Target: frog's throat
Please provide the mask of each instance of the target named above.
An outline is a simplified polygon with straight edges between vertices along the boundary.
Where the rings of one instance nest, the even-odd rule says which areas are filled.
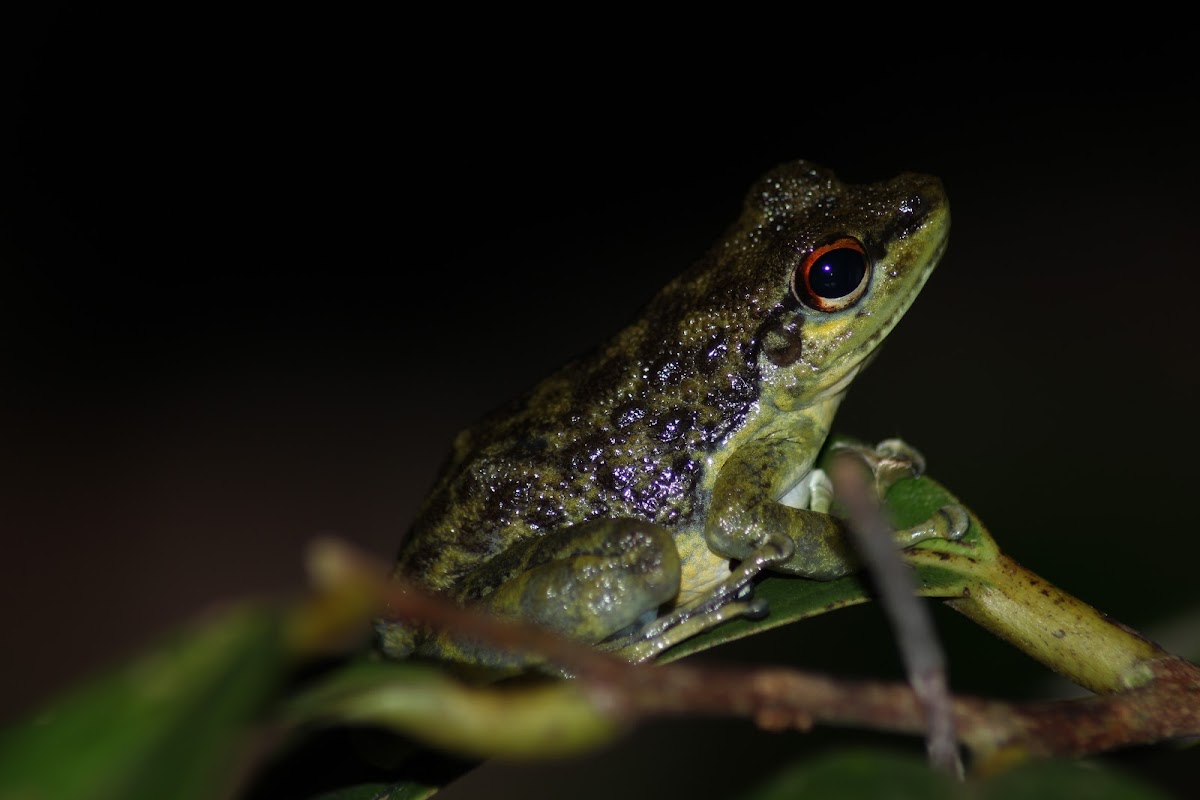
[[[867,338],[863,340],[851,351],[841,356],[835,364],[826,368],[827,374],[839,376],[826,383],[819,383],[813,387],[812,393],[788,398],[777,398],[776,405],[787,410],[794,410],[832,399],[844,393],[860,372],[878,356],[883,342],[911,307],[936,267],[945,251],[948,243],[948,235],[942,234],[931,249],[924,266],[915,277],[912,284],[900,297],[892,311]],[[805,363],[802,357],[799,364]]]

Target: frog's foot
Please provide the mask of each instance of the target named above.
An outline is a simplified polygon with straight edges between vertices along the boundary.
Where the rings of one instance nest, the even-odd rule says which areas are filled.
[[[893,531],[893,539],[899,547],[906,549],[922,541],[937,539],[959,542],[966,533],[970,524],[969,515],[963,506],[956,504],[942,506],[926,520],[914,526]]]
[[[767,609],[765,603],[751,605],[748,601],[752,581],[762,572],[791,558],[796,547],[792,539],[782,536],[774,536],[731,570],[728,576],[711,588],[702,600],[674,611],[655,620],[637,634],[638,639],[648,640],[657,638],[690,620],[718,612],[724,607],[738,601],[746,601],[722,619],[751,614],[764,615]]]
[[[759,620],[768,613],[767,601],[759,599],[748,599],[730,602],[701,612],[695,606],[673,626],[649,638],[642,634],[618,641],[606,648],[617,652],[624,658],[634,663],[641,663],[652,659],[672,647],[696,635],[732,619],[742,617]]]
[[[786,537],[771,537],[747,558],[736,565],[724,579],[710,589],[702,600],[676,609],[670,613],[652,620],[631,634],[611,640],[603,645],[605,649],[618,652],[624,657],[636,662],[648,660],[678,643],[731,619],[742,617],[757,619],[768,614],[768,606],[765,600],[751,598],[752,582],[760,573],[791,558],[795,548],[794,542]]]
[[[844,452],[854,454],[867,465],[873,474],[877,496],[882,499],[892,485],[902,479],[919,477],[924,474],[926,463],[924,456],[918,450],[899,438],[891,438],[879,442],[873,448],[861,444],[841,443],[833,445],[834,452]],[[969,515],[962,506],[956,504],[942,507],[928,519],[918,525],[893,532],[893,539],[899,547],[906,548],[929,539],[959,541],[965,534],[969,526]],[[820,496],[814,491],[813,498]]]
[[[841,443],[834,445],[833,452],[847,452],[855,454],[868,466],[873,474],[877,495],[882,498],[891,486],[902,479],[919,477],[925,472],[926,462],[924,457],[917,449],[897,437],[881,441],[872,448],[864,445]]]

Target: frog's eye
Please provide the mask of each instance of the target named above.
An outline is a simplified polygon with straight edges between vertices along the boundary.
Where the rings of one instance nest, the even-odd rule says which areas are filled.
[[[870,262],[863,244],[856,238],[843,235],[830,240],[808,252],[792,274],[792,292],[798,301],[811,308],[827,312],[842,310],[855,304],[865,293],[870,278]]]

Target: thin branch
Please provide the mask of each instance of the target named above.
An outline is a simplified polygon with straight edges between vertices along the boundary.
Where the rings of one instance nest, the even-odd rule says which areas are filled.
[[[916,584],[912,570],[900,558],[893,540],[891,526],[884,516],[865,475],[861,459],[847,451],[833,457],[830,467],[830,476],[837,495],[847,507],[850,536],[868,573],[872,577],[882,606],[891,624],[909,681],[926,715],[927,724],[926,745],[931,764],[957,777],[963,777],[963,766],[956,742],[955,723],[943,651],[927,607],[915,594]]]
[[[414,589],[388,581],[381,566],[342,544],[324,541],[313,558],[326,562],[318,570],[328,591],[345,581],[370,588],[389,617],[455,630],[499,648],[538,652],[573,674],[601,712],[633,722],[659,715],[710,714],[748,718],[767,729],[808,729],[815,723],[921,735],[926,731],[925,712],[913,688],[903,684],[840,679],[781,668],[721,669],[680,664],[637,666],[530,625],[500,619],[458,607]],[[954,724],[961,741],[970,748],[980,768],[1022,757],[1080,757],[1119,748],[1200,735],[1200,667],[1166,653],[1140,664],[1145,681],[1136,687],[1111,694],[1063,701],[1014,703],[961,696],[952,701]]]

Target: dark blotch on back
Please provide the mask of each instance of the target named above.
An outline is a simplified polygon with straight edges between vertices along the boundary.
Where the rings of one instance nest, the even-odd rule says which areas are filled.
[[[705,456],[741,425],[759,395],[755,332],[730,321],[727,307],[745,290],[712,279],[711,261],[703,261],[660,292],[637,325],[619,335],[618,343],[570,364],[471,429],[463,458],[447,466],[414,524],[400,558],[399,571],[406,576],[444,586],[518,541],[596,516],[635,517],[666,525],[681,524],[704,512],[698,492]],[[711,316],[713,330],[700,336],[689,333],[705,312]]]

